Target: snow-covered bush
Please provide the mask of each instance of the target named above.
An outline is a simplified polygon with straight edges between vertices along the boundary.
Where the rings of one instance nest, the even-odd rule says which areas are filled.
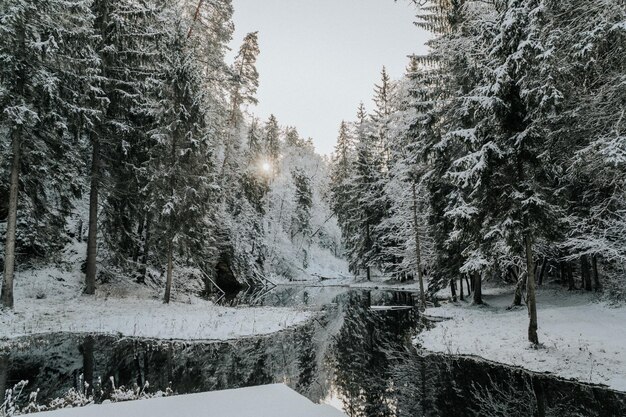
[[[13,386],[13,388],[6,389],[4,400],[0,405],[0,417],[11,417],[19,414],[19,408],[17,404],[20,400],[24,392],[24,388],[28,383],[28,381],[22,380]]]
[[[173,392],[169,387],[164,391],[159,391],[152,393],[148,392],[150,384],[146,381],[142,387],[137,385],[128,388],[124,386],[116,387],[114,378],[110,377],[110,390],[103,389],[99,380],[94,387],[90,387],[88,383],[84,382],[81,374],[80,381],[82,389],[71,388],[62,396],[53,399],[46,404],[40,404],[38,400],[38,390],[30,393],[25,401],[25,389],[28,384],[26,380],[21,381],[12,388],[6,390],[5,399],[0,406],[0,417],[10,417],[32,413],[92,405],[102,401],[102,403],[127,401],[172,396]]]

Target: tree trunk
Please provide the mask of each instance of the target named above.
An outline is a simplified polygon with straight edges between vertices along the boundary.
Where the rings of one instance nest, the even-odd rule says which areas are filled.
[[[370,248],[370,229],[369,222],[367,222],[366,225],[366,245],[368,252]],[[366,267],[366,273],[367,281],[371,281],[371,272],[370,267],[368,264]]]
[[[539,344],[537,332],[538,326],[535,287],[535,268],[532,250],[532,243],[530,235],[527,233],[524,238],[525,242],[525,246],[527,270],[527,301],[529,316],[528,338],[530,342],[536,345]]]
[[[88,396],[93,392],[94,370],[94,336],[87,336],[82,343],[81,350],[83,358],[83,375],[85,386],[80,388],[86,393],[84,394]]]
[[[470,279],[469,275],[467,273],[465,276],[465,280],[467,288],[467,292],[468,296],[471,294]]]
[[[568,285],[568,289],[571,290],[575,290],[576,288],[573,274],[571,262],[567,262],[566,268],[567,266]]]
[[[17,224],[17,208],[19,188],[19,180],[21,145],[21,127],[15,127],[12,133],[12,153],[13,155],[11,167],[10,182],[10,191],[6,233],[4,268],[4,277],[0,298],[1,306],[12,309],[14,305],[13,285],[14,281],[15,261],[16,232]]]
[[[452,278],[450,280],[450,286],[452,301],[455,302],[457,301],[456,295],[455,280],[456,279]]]
[[[84,294],[94,294],[96,287],[96,270],[97,248],[97,228],[98,206],[99,164],[100,155],[99,152],[99,140],[95,138],[92,142],[92,152],[91,175],[90,193],[89,216],[86,266],[85,287]]]
[[[145,387],[146,382],[145,375],[145,369],[143,369],[140,352],[138,352],[137,345],[135,345],[134,348],[134,356],[133,354],[135,367],[137,374],[137,378],[136,382],[138,386],[142,388]]]
[[[168,244],[167,255],[168,262],[167,267],[166,286],[165,288],[164,303],[170,303],[171,288],[172,282],[173,260],[173,242],[170,240]]]
[[[583,255],[581,258],[581,275],[584,288],[587,291],[592,291],[591,273],[590,269],[589,260],[587,255]]]
[[[419,396],[421,405],[422,415],[426,417],[431,409],[427,401],[428,396],[427,391],[428,387],[426,371],[426,364],[425,360],[420,360],[421,382],[421,392]]]
[[[173,371],[174,353],[173,354],[174,347],[174,343],[168,343],[168,349],[166,359],[166,372],[164,372],[166,379],[162,382],[161,386],[171,385],[171,383],[174,379]]]
[[[199,2],[195,11],[193,20],[187,35],[187,38],[191,37],[191,36],[195,22],[198,20],[203,2],[205,1],[203,0],[199,0]]]
[[[602,286],[599,277],[597,261],[597,255],[593,255],[592,258],[592,268],[594,283],[594,289],[597,293],[598,292],[602,291]]]
[[[464,294],[463,281],[463,277],[461,276],[459,283],[460,284],[459,287],[460,289],[459,298],[462,302],[464,299]]]
[[[473,304],[474,304],[478,305],[483,304],[482,295],[482,279],[481,275],[478,271],[474,271],[474,280],[473,278],[474,285]]]
[[[142,216],[141,220],[137,226],[137,231],[136,233],[137,239],[133,256],[133,261],[135,265],[136,265],[139,259],[142,247],[143,236],[144,232],[145,220],[145,216]]]
[[[521,306],[522,304],[522,296],[524,289],[526,286],[527,277],[527,273],[523,272],[521,276],[518,279],[516,286],[514,297],[513,305],[516,306]]]
[[[415,257],[417,273],[419,282],[421,307],[422,311],[425,309],[426,303],[423,275],[422,276],[421,259],[420,243],[419,232],[419,228],[417,214],[417,201],[416,186],[414,181],[412,185],[413,205],[413,218],[414,228],[415,250]],[[462,286],[461,289],[461,300],[463,296],[462,293]]]
[[[9,357],[8,353],[0,353],[0,406],[4,403],[7,387],[8,376],[9,368]]]
[[[559,272],[560,282],[562,286],[566,286],[568,282],[566,270],[565,262],[561,261],[559,263]]]
[[[542,263],[538,279],[538,284],[539,286],[543,285],[543,280],[546,268],[548,263],[548,259],[546,258],[544,258],[542,262]]]
[[[150,232],[151,222],[152,217],[150,213],[146,217],[145,234],[143,246],[142,262],[141,269],[138,279],[138,283],[145,283],[145,279],[147,271],[147,267],[149,254],[150,236]]]
[[[535,397],[537,406],[535,417],[546,417],[546,397],[544,387],[541,381],[537,378],[532,378],[531,382]]]

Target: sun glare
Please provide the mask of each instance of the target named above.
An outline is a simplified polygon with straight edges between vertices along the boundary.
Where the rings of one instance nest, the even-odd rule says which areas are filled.
[[[261,166],[262,170],[267,173],[269,173],[271,170],[271,164],[268,162],[263,162]]]

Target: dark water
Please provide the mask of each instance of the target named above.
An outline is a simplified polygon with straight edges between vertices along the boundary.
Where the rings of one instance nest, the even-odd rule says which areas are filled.
[[[292,306],[321,310],[319,317],[302,327],[267,336],[220,343],[172,343],[103,336],[87,336],[59,334],[24,339],[0,352],[0,391],[22,380],[29,380],[28,391],[39,390],[39,402],[44,403],[80,385],[81,377],[96,383],[101,401],[109,394],[111,376],[117,385],[142,386],[148,381],[151,391],[171,389],[178,394],[233,388],[278,382],[283,382],[314,401],[325,401],[341,405],[350,417],[481,416],[626,416],[626,394],[464,358],[452,358],[439,355],[421,355],[411,345],[412,337],[429,324],[419,318],[416,309],[388,311],[372,310],[370,306],[414,306],[414,295],[406,292],[372,291],[321,288],[285,287],[266,293],[242,293],[219,300],[223,304],[243,307],[249,305]]]

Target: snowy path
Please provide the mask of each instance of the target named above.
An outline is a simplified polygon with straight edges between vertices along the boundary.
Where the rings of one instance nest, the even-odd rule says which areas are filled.
[[[314,403],[282,384],[270,385],[160,398],[99,405],[31,414],[38,417],[117,417],[122,416],[179,417],[346,417],[343,413],[328,405],[319,405]]]
[[[452,318],[436,324],[434,328],[417,336],[415,342],[427,350],[449,354],[476,355],[492,361],[513,365],[539,372],[549,372],[562,377],[590,383],[603,384],[620,391],[626,391],[626,306],[617,308],[596,300],[594,294],[573,293],[541,287],[538,292],[539,338],[542,348],[533,349],[526,339],[528,320],[525,307],[507,310],[513,298],[512,292],[499,289],[484,290],[486,306],[476,307],[464,302],[445,304],[437,308],[429,308],[426,313],[431,316]]]

